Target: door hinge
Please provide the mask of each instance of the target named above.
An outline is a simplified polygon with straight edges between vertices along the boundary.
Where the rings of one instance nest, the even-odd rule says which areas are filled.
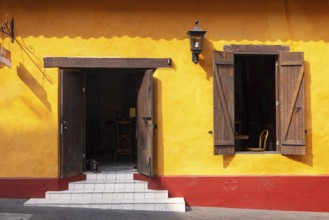
[[[276,106],[279,106],[279,101],[276,101]]]
[[[85,92],[87,90],[84,88],[82,88],[82,92]]]
[[[85,159],[86,158],[85,154],[82,154],[82,158]]]
[[[63,132],[63,124],[60,124],[60,133],[62,136]]]
[[[279,146],[279,141],[276,141],[276,146]]]

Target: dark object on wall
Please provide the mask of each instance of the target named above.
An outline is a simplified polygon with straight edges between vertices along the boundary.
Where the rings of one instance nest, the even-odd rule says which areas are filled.
[[[15,36],[14,33],[14,19],[13,17],[11,21],[6,20],[6,22],[0,25],[0,32],[1,32],[11,37],[11,42],[14,43]]]
[[[206,32],[206,31],[201,30],[198,25],[198,20],[195,20],[195,26],[192,30],[187,32],[188,37],[189,35],[191,49],[192,53],[192,60],[195,64],[198,63],[199,59],[199,54],[202,52],[204,43],[204,36]]]

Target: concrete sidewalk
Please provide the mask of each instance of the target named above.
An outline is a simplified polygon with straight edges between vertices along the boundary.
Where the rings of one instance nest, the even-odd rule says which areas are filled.
[[[23,203],[27,200],[17,199],[0,199],[0,220],[32,220],[36,219],[49,220],[65,219],[94,220],[112,220],[135,220],[139,219],[148,220],[162,220],[189,219],[206,220],[210,219],[229,220],[241,220],[239,219],[248,220],[273,220],[271,219],[280,220],[311,220],[315,219],[320,220],[325,219],[329,219],[329,213],[309,212],[298,212],[276,211],[260,210],[240,209],[218,208],[193,207],[185,213],[137,211],[108,210],[90,209],[66,208],[33,207],[24,207]]]

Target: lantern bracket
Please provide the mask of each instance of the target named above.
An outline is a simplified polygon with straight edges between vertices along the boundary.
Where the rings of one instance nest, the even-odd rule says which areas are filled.
[[[11,41],[13,44],[15,39],[14,30],[14,18],[12,18],[11,21],[5,20],[7,21],[2,24],[1,24],[0,28],[0,32],[1,32],[11,37]]]

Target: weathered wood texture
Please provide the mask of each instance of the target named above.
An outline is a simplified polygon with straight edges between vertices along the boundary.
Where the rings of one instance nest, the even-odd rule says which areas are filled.
[[[279,103],[280,113],[280,151],[283,154],[288,154],[301,155],[305,154],[305,136],[304,113],[304,57],[302,52],[292,52],[288,53],[281,53],[279,56],[279,63],[280,99]]]
[[[85,135],[84,130],[84,95],[82,89],[84,85],[83,77],[77,71],[61,70],[61,111],[60,116],[61,120],[61,133],[60,137],[61,143],[61,176],[62,178],[80,175],[83,171],[83,155]]]
[[[165,68],[171,68],[171,59],[169,58],[122,58],[87,57],[44,57],[44,66],[47,67],[73,68],[150,68],[148,69],[164,67]]]
[[[138,167],[137,165],[138,172],[148,176],[153,176],[153,133],[154,129],[153,120],[154,120],[153,115],[153,82],[152,84],[153,78],[153,70],[147,70],[144,75],[138,92],[137,113],[137,135],[138,161]]]
[[[289,46],[275,45],[225,45],[224,47],[224,51],[233,52],[236,54],[278,54],[282,52],[287,52],[291,49],[290,48]]]
[[[214,61],[213,65],[214,85],[213,87],[214,99],[214,154],[234,154],[235,150],[234,145],[235,144],[234,139],[234,57],[233,53],[229,52],[214,51]]]

